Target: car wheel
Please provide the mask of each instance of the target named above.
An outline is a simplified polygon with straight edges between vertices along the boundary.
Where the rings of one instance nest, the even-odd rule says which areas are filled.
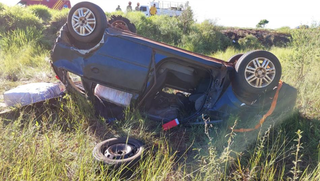
[[[237,60],[238,62],[239,58],[244,54],[237,54],[233,56],[226,62],[232,63],[236,63]]]
[[[136,28],[134,24],[130,22],[130,20],[121,16],[116,16],[114,14],[108,22],[112,27],[118,28],[124,30],[130,31],[131,32],[136,33]]]
[[[235,71],[236,71],[233,83],[234,90],[236,94],[245,99],[249,99],[251,102],[258,95],[266,92],[272,90],[276,86],[277,86],[281,76],[281,64],[276,56],[269,52],[260,50],[255,50],[257,51],[252,51],[247,53],[240,57],[235,66]]]
[[[100,41],[104,33],[107,26],[107,20],[105,14],[102,9],[98,6],[92,3],[88,2],[82,2],[73,6],[70,11],[68,15],[67,24],[69,31],[72,37],[76,40],[83,43],[96,43]]]
[[[129,138],[130,139],[124,138],[113,138],[106,140],[99,143],[94,147],[93,151],[93,155],[96,160],[105,164],[109,165],[120,166],[120,165],[133,166],[141,157],[143,153],[144,149],[144,148],[143,144],[139,141],[135,139]]]

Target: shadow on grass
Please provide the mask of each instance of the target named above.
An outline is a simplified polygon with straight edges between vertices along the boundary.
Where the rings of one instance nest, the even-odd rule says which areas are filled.
[[[259,150],[264,152],[259,158],[260,162],[255,164],[261,164],[270,159],[270,155],[280,153],[280,157],[273,158],[276,163],[285,167],[285,176],[290,176],[290,170],[292,166],[294,148],[297,130],[302,130],[302,136],[301,141],[303,144],[303,155],[299,164],[301,170],[305,170],[308,166],[313,169],[318,165],[319,155],[320,124],[319,120],[311,120],[306,118],[299,114],[297,110],[293,113],[274,116],[270,116],[266,121],[261,128],[255,131],[244,133],[231,133],[229,127],[234,125],[234,120],[237,120],[236,128],[245,126],[249,128],[254,127],[260,119],[255,119],[243,121],[232,116],[226,124],[217,125],[186,126],[182,125],[165,132],[161,128],[162,123],[148,120],[141,117],[138,111],[127,109],[124,120],[117,120],[111,123],[107,123],[103,118],[96,117],[95,111],[92,105],[85,98],[81,97],[67,95],[63,99],[40,103],[30,106],[14,109],[10,112],[0,116],[4,123],[9,123],[20,118],[24,122],[28,122],[33,121],[35,125],[40,123],[42,132],[51,129],[57,129],[63,132],[83,131],[87,131],[94,136],[97,142],[113,137],[132,137],[144,141],[146,145],[150,150],[146,155],[151,163],[153,159],[166,155],[170,156],[172,170],[178,169],[181,164],[185,164],[184,168],[186,173],[192,172],[203,167],[205,160],[212,158],[212,150],[215,150],[215,157],[219,158],[226,153],[226,148],[230,149],[228,154],[227,175],[235,174],[239,169],[239,167],[250,169],[254,159],[257,159],[256,154]],[[127,172],[123,172],[126,177],[131,177],[131,174],[137,174],[137,171],[133,170]],[[139,166],[135,169],[142,171],[145,165]],[[278,147],[284,150],[277,149],[270,151],[273,147]],[[142,161],[142,164],[149,164],[149,162]],[[238,165],[235,161],[239,159]],[[280,139],[277,135],[281,135]]]

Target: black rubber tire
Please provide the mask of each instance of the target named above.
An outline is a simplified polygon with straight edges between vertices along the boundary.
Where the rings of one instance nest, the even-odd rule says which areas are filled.
[[[134,24],[130,22],[130,20],[126,18],[121,16],[117,16],[113,15],[108,22],[111,25],[113,25],[113,23],[120,22],[125,25],[128,30],[133,33],[136,33],[136,28]],[[118,27],[119,28],[121,29],[122,28]],[[125,30],[127,29],[122,29],[124,30]]]
[[[127,139],[128,138],[113,138],[106,140],[99,143],[94,147],[93,152],[93,157],[99,162],[101,162],[108,165],[112,165],[117,167],[121,165],[132,166],[139,160],[140,160],[143,153],[145,149],[143,143],[135,139],[131,138]],[[115,159],[111,159],[105,156],[105,151],[109,148],[115,145],[116,144],[124,144],[129,145],[135,148],[133,155],[130,154],[128,158]]]
[[[237,54],[229,58],[230,59],[226,62],[232,63],[236,63],[236,61],[238,61],[243,54],[239,53],[241,54]]]
[[[267,51],[259,50],[254,50],[256,51],[251,51],[247,53],[240,57],[235,66],[235,74],[233,82],[232,80],[233,87],[235,94],[241,97],[241,98],[248,99],[248,101],[253,101],[256,96],[257,95],[268,92],[268,91],[273,90],[274,87],[278,85],[281,75],[281,66],[280,62],[276,56],[271,53]],[[247,82],[245,76],[245,70],[247,65],[255,58],[265,58],[271,61],[274,66],[275,70],[275,74],[273,79],[272,79],[270,83],[269,83],[263,87],[254,87]]]
[[[72,7],[68,15],[67,24],[69,32],[74,39],[82,43],[98,43],[101,39],[104,33],[107,26],[107,20],[106,16],[104,12],[100,7],[95,4],[88,2],[80,2]],[[73,28],[72,23],[72,17],[75,11],[76,11],[81,8],[86,8],[90,10],[94,15],[96,19],[96,25],[92,33],[86,36],[82,36],[77,33]]]

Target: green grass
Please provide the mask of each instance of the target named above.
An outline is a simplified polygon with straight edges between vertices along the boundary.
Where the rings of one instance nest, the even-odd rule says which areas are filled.
[[[224,51],[218,51],[211,55],[210,56],[226,61],[230,60],[228,59],[235,55],[237,54],[241,54],[239,53],[243,54],[246,52],[243,50],[236,49],[232,47],[231,47],[229,48],[228,48]]]
[[[283,141],[283,134],[279,134],[272,143],[268,140],[272,140],[270,129],[260,137],[253,149],[253,154],[236,152],[232,148],[236,143],[236,135],[232,133],[226,138],[225,147],[221,152],[216,149],[215,141],[207,143],[197,143],[197,148],[193,148],[195,144],[194,138],[188,139],[187,132],[196,129],[180,127],[173,132],[164,134],[158,130],[140,129],[149,124],[140,122],[126,122],[125,128],[105,124],[102,120],[98,120],[91,116],[92,108],[85,102],[74,102],[73,99],[67,98],[67,102],[52,108],[47,105],[38,110],[33,109],[29,110],[19,110],[14,121],[2,119],[0,130],[3,134],[0,137],[0,144],[6,148],[0,150],[1,159],[0,170],[0,177],[7,180],[116,180],[120,178],[129,177],[134,180],[207,180],[240,179],[249,178],[253,179],[282,178],[285,174],[284,160],[292,153],[296,153],[293,148],[286,151],[286,147],[293,145],[292,141]],[[92,149],[98,141],[114,136],[129,136],[145,140],[147,151],[142,161],[128,174],[126,168],[114,169],[95,163],[91,155]],[[180,148],[174,146],[177,142],[173,136],[186,136],[181,143]],[[141,131],[155,132],[151,135],[134,134],[137,128]],[[195,134],[202,137],[206,137],[201,128]]]
[[[14,114],[0,117],[0,180],[118,180],[122,179],[137,180],[320,180],[320,148],[319,144],[320,134],[319,114],[320,100],[319,82],[320,50],[320,34],[317,28],[313,29],[293,30],[284,28],[278,31],[292,34],[292,43],[286,47],[272,47],[268,49],[278,57],[282,65],[283,70],[282,80],[297,88],[298,97],[294,112],[290,115],[283,115],[280,120],[271,115],[259,130],[246,133],[236,133],[222,125],[188,126],[181,125],[167,132],[162,131],[160,123],[145,119],[136,111],[125,110],[125,120],[107,124],[104,119],[95,117],[92,105],[83,98],[67,95],[63,102],[53,105],[45,104],[40,107],[17,108]],[[50,10],[42,6],[26,8],[18,7],[8,7],[0,5],[0,23],[6,26],[0,27],[0,93],[22,84],[41,81],[54,81],[54,74],[47,60],[50,54],[50,50],[57,32],[66,20],[67,10],[60,11]],[[193,24],[189,28],[189,34],[183,34],[179,20],[162,17],[147,18],[138,13],[124,14],[137,25],[137,30],[147,37],[149,32],[156,32],[151,38],[163,36],[159,40],[185,48],[194,49],[191,45],[204,33],[202,39],[207,42],[196,42],[205,48],[214,47],[218,51],[206,50],[209,55],[226,61],[233,55],[250,51],[250,47],[239,49],[231,46],[227,48],[223,46],[229,44],[216,32],[220,29],[213,24]],[[141,140],[145,143],[147,149],[141,161],[133,168],[121,167],[117,169],[95,162],[92,156],[93,147],[100,141],[113,137],[129,137]],[[227,127],[254,127],[258,119],[242,120],[233,114],[227,122]],[[215,46],[209,44],[218,42],[222,43]],[[182,43],[180,37],[185,37]]]

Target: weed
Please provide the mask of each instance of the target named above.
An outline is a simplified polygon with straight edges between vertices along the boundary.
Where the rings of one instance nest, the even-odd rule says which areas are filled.
[[[292,179],[293,180],[297,180],[299,177],[299,175],[301,172],[299,168],[299,162],[301,162],[301,157],[303,156],[298,154],[300,154],[300,149],[304,148],[302,146],[301,140],[303,131],[298,130],[296,133],[298,137],[298,138],[293,141],[296,141],[297,142],[296,146],[296,150],[293,154],[294,156],[294,160],[292,161],[294,165],[291,170],[290,172],[293,174]]]
[[[43,5],[31,5],[33,6],[28,6],[28,10],[29,9],[39,18],[43,20],[43,21],[47,23],[51,18],[51,16],[52,16],[48,7]]]
[[[2,3],[0,3],[0,12],[4,10],[6,6]]]
[[[56,34],[61,27],[65,24],[67,20],[67,16],[69,12],[69,9],[65,8],[66,9],[58,10],[51,10],[52,16],[49,29],[50,30],[49,35],[56,35]]]
[[[42,24],[40,19],[33,14],[30,10],[19,6],[13,6],[15,7],[6,8],[5,10],[1,11],[0,12],[0,23],[1,25],[0,30],[0,34],[10,31],[18,29],[25,29],[28,27],[35,27],[39,30],[43,28],[43,24]]]
[[[241,48],[244,49],[262,49],[263,47],[262,45],[256,37],[252,35],[247,35],[246,37],[242,38],[240,38],[238,42],[239,42]]]

